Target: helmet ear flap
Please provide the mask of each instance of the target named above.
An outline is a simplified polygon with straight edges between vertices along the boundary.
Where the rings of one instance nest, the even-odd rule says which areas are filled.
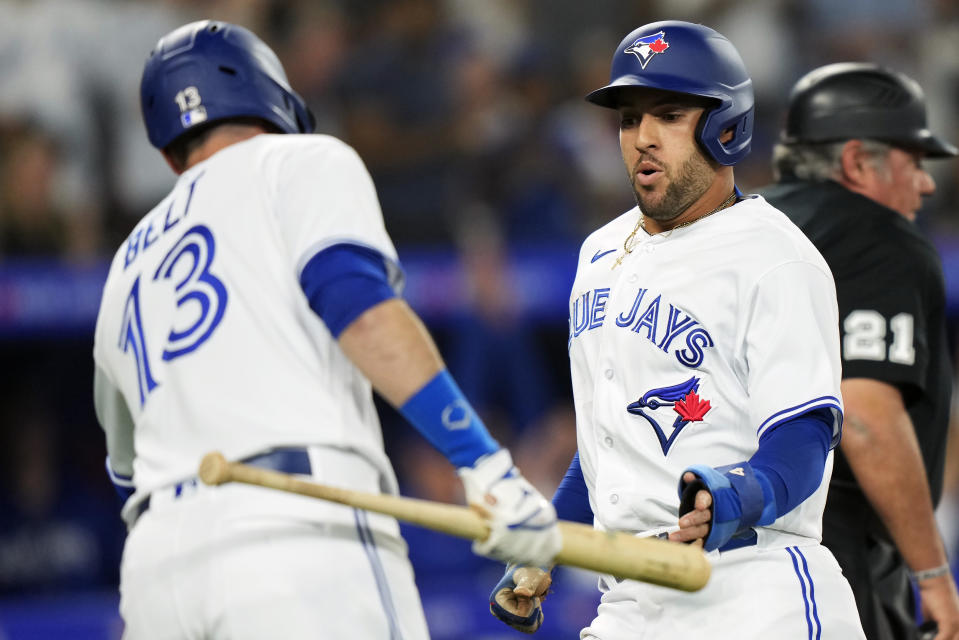
[[[700,116],[696,126],[694,135],[696,142],[710,160],[723,164],[727,164],[716,159],[720,153],[729,153],[743,144],[744,135],[751,136],[752,127],[748,119],[752,115],[751,111],[739,118],[735,123],[721,128],[714,123],[716,112],[722,108],[721,103],[713,108],[706,108]],[[726,143],[722,139],[724,134],[732,128],[732,137]],[[744,143],[748,145],[750,141],[748,139]]]
[[[703,111],[698,120],[695,130],[694,136],[699,147],[710,161],[716,162],[713,154],[705,144],[704,132],[710,115],[710,110],[707,109]]]
[[[746,155],[750,149],[752,136],[754,109],[750,108],[744,112],[730,114],[734,106],[728,101],[718,101],[716,108],[706,109],[700,117],[695,130],[695,139],[709,158],[723,165],[732,165],[740,158]],[[723,135],[731,129],[732,137],[724,142]]]

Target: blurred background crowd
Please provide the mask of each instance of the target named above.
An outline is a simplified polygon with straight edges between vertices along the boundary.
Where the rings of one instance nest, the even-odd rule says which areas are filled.
[[[387,225],[407,270],[409,299],[430,325],[453,373],[499,440],[514,449],[521,469],[550,496],[576,447],[566,350],[567,300],[579,243],[589,231],[634,205],[620,161],[615,114],[585,103],[584,94],[606,83],[613,48],[634,27],[659,19],[685,19],[713,26],[737,45],[752,75],[758,104],[752,154],[736,169],[738,186],[746,193],[771,181],[770,158],[791,84],[814,66],[842,60],[876,61],[914,76],[926,90],[932,130],[959,143],[959,3],[954,0],[425,0],[0,0],[0,639],[43,617],[45,597],[68,609],[91,593],[114,595],[123,536],[118,503],[103,471],[104,443],[91,407],[92,325],[107,260],[138,219],[169,191],[175,177],[147,143],[139,111],[139,76],[146,56],[158,37],[183,23],[209,17],[239,23],[255,31],[278,52],[293,85],[318,116],[318,131],[342,138],[358,150],[375,180]],[[463,616],[485,616],[483,599],[501,569],[469,555],[467,544],[407,529],[434,637],[500,637],[493,631],[461,636]],[[462,501],[451,467],[387,407],[380,404],[387,442],[406,494],[452,502]],[[959,161],[929,163],[938,187],[918,221],[944,254],[953,335],[959,324]],[[576,598],[552,611],[574,632],[592,616],[594,584],[574,577]],[[940,521],[949,544],[959,542],[959,512],[948,490]],[[450,586],[470,590],[471,603],[454,601]],[[959,485],[954,463],[946,485]]]

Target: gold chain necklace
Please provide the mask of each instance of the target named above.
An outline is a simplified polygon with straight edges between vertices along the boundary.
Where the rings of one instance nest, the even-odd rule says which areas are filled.
[[[635,237],[640,228],[649,233],[646,229],[645,222],[645,216],[640,212],[640,217],[637,223],[631,232],[626,238],[623,245],[624,251],[614,262],[611,269],[615,269],[635,247],[636,242]],[[688,221],[679,224],[667,231],[668,234],[676,229],[688,226],[720,211],[728,207],[734,203],[737,195],[735,190],[729,197],[713,210],[703,215]]]

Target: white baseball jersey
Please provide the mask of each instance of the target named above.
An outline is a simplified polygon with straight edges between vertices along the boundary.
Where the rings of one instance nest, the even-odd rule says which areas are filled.
[[[597,527],[636,532],[674,525],[678,517],[678,484],[682,471],[691,464],[719,466],[747,460],[757,451],[760,436],[783,421],[818,406],[834,411],[834,445],[838,440],[841,425],[840,370],[835,285],[825,261],[797,227],[760,197],[750,197],[727,209],[685,227],[650,236],[639,228],[632,252],[624,252],[624,242],[640,218],[636,207],[588,236],[582,247],[570,302],[570,356],[580,459]],[[823,483],[810,498],[766,528],[818,540],[832,459],[830,454]]]
[[[170,195],[142,219],[113,258],[97,322],[94,353],[97,366],[124,398],[135,425],[134,479],[137,493],[127,506],[155,489],[194,474],[204,452],[221,449],[228,458],[238,458],[274,447],[293,445],[328,445],[357,451],[381,470],[390,490],[396,485],[386,454],[369,384],[342,352],[323,323],[310,308],[298,281],[301,269],[319,250],[342,241],[373,248],[385,257],[395,288],[402,282],[395,251],[385,229],[372,181],[357,154],[345,144],[329,136],[261,135],[225,149],[181,175]],[[121,424],[106,424],[106,430],[127,428]]]

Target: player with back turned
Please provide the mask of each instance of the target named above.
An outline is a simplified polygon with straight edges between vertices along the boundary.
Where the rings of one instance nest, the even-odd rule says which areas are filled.
[[[934,193],[934,180],[922,167],[923,160],[956,156],[957,149],[927,129],[924,96],[918,83],[900,72],[866,63],[836,63],[813,70],[798,81],[791,94],[785,129],[773,157],[778,181],[763,192],[767,200],[784,211],[819,248],[833,272],[837,287],[842,354],[845,428],[829,490],[823,521],[823,543],[833,551],[853,589],[867,638],[873,640],[917,638],[911,571],[918,587],[924,618],[938,624],[937,640],[959,639],[959,600],[932,512],[941,494],[953,381],[945,325],[945,300],[942,267],[934,248],[913,223],[923,197]]]
[[[205,21],[185,25],[162,38],[147,60],[140,86],[147,134],[179,177],[170,194],[141,220],[115,255],[104,290],[95,336],[95,406],[106,435],[110,476],[128,495],[122,514],[129,527],[121,568],[121,610],[127,638],[384,638],[425,639],[428,633],[405,547],[394,519],[312,499],[246,486],[208,487],[197,482],[196,471],[203,454],[216,449],[251,465],[308,476],[321,483],[369,492],[397,493],[396,478],[385,452],[370,388],[377,390],[458,468],[469,503],[481,505],[492,531],[487,541],[474,543],[475,551],[502,559],[549,562],[561,547],[554,509],[516,470],[508,453],[492,439],[448,373],[422,323],[399,296],[402,274],[367,170],[352,148],[331,136],[311,135],[314,117],[290,86],[275,54],[249,30],[228,23]]]
[[[689,594],[606,575],[600,578],[601,601],[595,618],[579,637],[608,640],[710,637],[846,640],[863,637],[852,593],[833,556],[819,542],[822,511],[842,419],[836,291],[827,265],[810,241],[782,213],[757,196],[745,196],[735,187],[733,166],[749,152],[754,114],[751,80],[739,54],[724,36],[702,25],[667,20],[641,27],[625,37],[613,55],[610,83],[587,96],[590,102],[619,111],[621,154],[638,205],[594,232],[583,243],[570,301],[569,353],[577,422],[578,451],[553,500],[560,517],[643,536],[664,533],[672,541],[702,544],[712,564],[711,578],[702,590]],[[542,598],[550,581],[546,568],[510,566],[490,596],[492,613],[519,630],[534,632],[543,621]]]

